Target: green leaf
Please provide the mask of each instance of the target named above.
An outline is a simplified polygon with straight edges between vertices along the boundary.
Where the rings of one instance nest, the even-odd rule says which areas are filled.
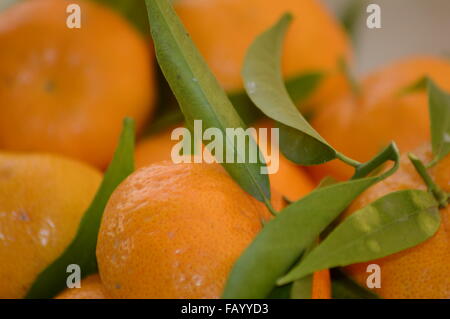
[[[319,71],[317,71],[304,73],[293,77],[288,78],[285,82],[285,86],[288,93],[294,103],[297,104],[300,102],[304,101],[310,97],[312,93],[316,90],[323,79],[325,74]]]
[[[281,70],[281,55],[283,38],[292,18],[290,14],[285,14],[274,26],[257,37],[249,49],[245,58],[242,74],[244,79],[244,85],[248,95],[255,105],[267,116],[280,123],[280,149],[289,159],[299,164],[308,165],[323,163],[336,158],[336,152],[312,127],[300,113],[291,99],[283,81]]]
[[[287,284],[289,285],[279,286],[275,287],[271,292],[268,297],[268,299],[290,299],[291,295],[292,284]]]
[[[351,279],[341,271],[337,270],[333,270],[331,273],[332,277],[332,298],[335,299],[381,299],[378,295],[367,289],[361,286]],[[309,277],[308,275],[304,278]]]
[[[436,84],[429,80],[428,85],[429,107],[431,126],[432,146],[432,150],[435,157],[430,165],[431,166],[446,156],[450,151],[450,95],[439,88]]]
[[[314,72],[310,72],[304,73],[288,78],[285,83],[287,90],[293,101],[297,104],[309,98],[321,82],[324,76],[323,72],[316,71]],[[257,108],[244,90],[243,91],[231,92],[228,95],[236,110],[245,123],[249,125],[263,116],[262,112]]]
[[[228,96],[236,111],[245,124],[250,125],[257,121],[259,119],[263,117],[262,113],[253,103],[248,96],[245,91],[234,92],[228,93]]]
[[[367,1],[363,0],[350,0],[345,6],[343,11],[340,16],[340,19],[343,26],[350,38],[355,42],[358,29],[358,25],[362,17],[365,12],[365,7],[367,7]]]
[[[182,122],[183,116],[181,111],[177,103],[172,101],[172,91],[168,92],[164,86],[165,78],[159,80],[161,88],[159,96],[158,111],[153,122],[149,126],[145,133],[146,135],[161,131],[163,129]],[[289,78],[285,82],[288,92],[291,97],[296,104],[307,99],[316,88],[323,78],[323,73],[319,72],[310,72]],[[248,96],[244,89],[243,91],[228,92],[228,96],[233,105],[240,117],[246,125],[250,125],[259,119],[263,117],[262,113],[253,103]],[[176,104],[176,107],[172,107],[172,104]],[[161,95],[161,89],[163,93]]]
[[[332,185],[338,183],[338,179],[337,181],[334,177],[329,176],[325,176],[319,183],[317,187],[320,188]]]
[[[278,284],[285,284],[303,277],[322,269],[344,266],[356,263],[369,261],[384,257],[417,245],[434,235],[440,224],[440,215],[437,202],[430,193],[420,190],[403,190],[391,193],[377,200],[348,217],[315,249],[286,275],[279,280]]]
[[[382,152],[386,160],[396,161],[394,166],[388,171],[378,176],[358,179],[340,183],[317,189],[284,209],[273,219],[265,225],[263,229],[236,262],[227,281],[223,295],[224,298],[266,298],[276,285],[276,281],[288,271],[299,259],[305,251],[319,236],[324,229],[340,215],[356,197],[369,187],[394,173],[398,167],[399,155],[394,143]]]
[[[313,281],[313,275],[309,275],[302,278],[292,283],[292,287],[290,297],[292,299],[311,299],[312,297]]]
[[[149,31],[149,25],[147,17],[145,4],[144,0],[91,0],[91,1],[100,3],[113,9],[121,14],[126,18],[144,34],[148,35]]]
[[[425,75],[406,87],[401,89],[399,92],[399,96],[402,96],[426,90],[428,85],[428,79]]]
[[[36,299],[39,298],[51,298],[66,287],[66,281],[68,274],[66,271],[68,265],[75,264],[79,265],[83,276],[97,272],[96,251],[97,237],[104,209],[112,193],[115,189],[134,169],[134,122],[131,118],[124,119],[124,127],[113,159],[105,174],[102,182],[90,206],[82,217],[76,236],[61,256],[45,269],[37,278],[28,292],[26,298]]]
[[[290,293],[290,299],[311,299],[312,297],[313,283],[314,277],[312,273],[311,275],[307,276],[283,286],[292,285]],[[317,239],[305,250],[300,260],[304,259],[312,250],[318,244]],[[318,188],[322,188],[328,185],[319,185]]]
[[[245,151],[250,148],[239,149],[226,133],[226,128],[244,128],[245,126],[225,93],[213,75],[177,16],[168,0],[146,0],[152,36],[154,41],[157,58],[162,71],[178,101],[185,117],[187,127],[192,129],[194,120],[202,119],[204,131],[209,128],[219,128],[226,139],[223,154],[236,154],[239,160],[234,163],[226,163],[222,164],[228,172],[241,187],[258,200],[267,202],[270,197],[269,177],[261,173],[260,168],[265,163],[245,163]],[[253,138],[249,138],[249,143],[255,145]]]

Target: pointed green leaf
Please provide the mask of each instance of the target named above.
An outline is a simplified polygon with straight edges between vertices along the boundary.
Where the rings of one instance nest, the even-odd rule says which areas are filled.
[[[168,0],[146,0],[148,15],[157,58],[164,75],[167,80],[179,103],[186,120],[186,126],[192,129],[194,120],[202,120],[204,130],[211,128],[219,128],[226,139],[223,154],[236,154],[241,162],[222,164],[228,172],[241,187],[260,201],[266,201],[270,196],[270,190],[268,176],[261,174],[260,168],[265,163],[249,163],[245,161],[247,148],[239,149],[227,134],[225,134],[227,128],[245,128],[245,126],[225,93],[212,73],[177,16]],[[251,137],[249,143],[256,144]]]
[[[420,190],[403,190],[391,193],[377,200],[348,217],[315,249],[286,275],[279,280],[278,284],[285,284],[301,278],[319,270],[369,261],[384,257],[417,245],[434,235],[440,224],[440,214],[436,200],[430,193]]]
[[[104,209],[108,201],[110,196],[115,189],[134,169],[134,120],[127,118],[124,122],[123,130],[114,157],[90,206],[83,216],[80,223],[76,236],[61,256],[43,271],[39,275],[28,292],[26,298],[36,299],[39,298],[51,298],[66,287],[67,271],[67,266],[73,264],[80,266],[83,277],[84,276],[97,272],[96,251],[97,237]]]
[[[428,79],[425,75],[406,87],[401,89],[398,93],[399,96],[402,96],[426,90],[428,85]]]
[[[285,14],[274,26],[257,37],[247,52],[242,73],[244,80],[244,85],[248,95],[256,106],[267,116],[280,123],[280,149],[289,159],[299,164],[308,165],[323,163],[336,158],[336,152],[312,127],[300,113],[291,98],[284,84],[281,72],[281,55],[283,38],[292,18],[290,14]]]
[[[323,72],[315,71],[317,72],[310,72],[304,73],[288,78],[285,82],[286,88],[294,103],[298,104],[307,99],[311,95],[321,82],[324,76]],[[246,124],[250,124],[263,116],[261,112],[253,103],[245,91],[230,92],[228,95],[236,110]]]
[[[439,88],[436,84],[429,80],[428,85],[429,107],[431,126],[432,146],[432,150],[435,157],[430,165],[433,165],[446,156],[450,151],[450,95]]]
[[[359,23],[365,12],[365,7],[367,7],[367,0],[351,0],[346,3],[340,16],[340,20],[349,37],[355,42],[355,37],[356,39]]]
[[[266,298],[276,285],[276,281],[288,271],[299,259],[304,252],[319,236],[325,228],[341,214],[356,197],[369,187],[394,173],[398,167],[399,154],[393,143],[381,153],[385,155],[385,160],[391,160],[396,163],[390,170],[378,176],[358,179],[340,183],[317,189],[284,209],[273,219],[265,225],[263,229],[236,262],[227,281],[223,295],[224,298]]]

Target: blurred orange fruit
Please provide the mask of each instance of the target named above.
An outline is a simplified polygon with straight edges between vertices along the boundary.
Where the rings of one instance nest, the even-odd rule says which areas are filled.
[[[219,81],[227,91],[242,91],[243,85],[240,72],[247,49],[257,36],[275,23],[285,12],[291,12],[294,16],[294,20],[287,34],[283,54],[283,74],[287,77],[298,76],[313,71],[326,72],[326,79],[305,105],[321,104],[348,89],[348,83],[339,66],[339,60],[350,60],[351,50],[349,41],[341,26],[320,2],[315,0],[179,0],[174,2],[174,6],[180,17],[206,61]]]
[[[269,175],[271,187],[290,201],[296,201],[310,192],[317,186],[312,181],[308,174],[301,167],[290,161],[279,151],[279,168],[277,172]],[[259,143],[260,149],[266,158],[269,158],[266,153],[270,153],[272,140],[271,129],[274,128],[273,121],[268,119],[264,119],[254,123],[254,128],[258,131],[262,128],[267,128],[267,143],[263,143],[259,138]]]
[[[54,298],[57,299],[107,299],[104,290],[101,280],[98,274],[88,276],[81,281],[81,288],[68,288]]]
[[[279,163],[280,167],[277,173],[269,175],[271,184],[271,187],[281,194],[290,201],[295,201],[306,195],[314,189],[314,184],[311,179],[303,169],[290,161],[280,154]]]
[[[24,297],[37,275],[42,271],[62,253],[73,238],[77,230],[81,218],[91,202],[101,181],[101,174],[96,170],[79,162],[52,155],[38,154],[0,153],[0,258],[1,262],[0,273],[0,298],[19,298]]]
[[[234,263],[243,251],[261,229],[263,221],[269,218],[269,214],[264,205],[253,198],[240,188],[219,164],[176,164],[167,161],[142,168],[131,175],[114,191],[105,210],[98,240],[97,252],[100,274],[108,295],[114,298],[220,298],[226,278]]]
[[[176,140],[171,140],[172,131],[177,127],[173,127],[151,135],[139,141],[136,146],[135,155],[135,160],[136,168],[140,168],[152,164],[167,160],[171,160],[171,154],[172,148],[179,142]]]
[[[368,264],[378,264],[381,268],[381,288],[374,288],[373,291],[382,297],[390,299],[417,298],[435,299],[440,298],[450,299],[450,205],[441,210],[441,226],[435,235],[431,238],[419,245],[381,259],[376,260],[366,263],[357,264],[346,267],[346,272],[358,282],[365,287],[368,274],[366,270]],[[424,183],[407,157],[403,155],[400,168],[394,175],[371,188],[361,195],[352,205],[346,213],[347,216],[386,194],[399,190],[410,189],[426,189]],[[443,159],[428,172],[445,192],[450,192],[450,154]],[[426,163],[430,162],[432,158],[430,147],[426,145],[413,152]]]
[[[370,160],[374,155],[393,140],[396,142],[402,152],[409,151],[430,140],[428,105],[427,92],[425,90],[406,93],[403,91],[426,76],[433,80],[443,89],[450,92],[450,63],[446,60],[433,57],[417,57],[396,62],[368,76],[361,84],[361,91],[359,95],[351,94],[320,110],[311,123],[325,139],[340,152],[356,160],[363,162]],[[329,175],[340,180],[350,178],[354,170],[349,166],[338,161],[333,161],[322,165],[308,168],[317,180]]]
[[[118,14],[107,8],[89,1],[55,0],[35,0],[18,3],[0,13],[0,148],[11,150],[56,152],[86,161],[100,168],[105,168],[112,157],[121,128],[123,117],[132,116],[140,129],[154,107],[155,87],[153,76],[153,54],[149,43],[126,21]],[[69,29],[66,25],[68,4],[80,4],[82,23],[80,29]]]

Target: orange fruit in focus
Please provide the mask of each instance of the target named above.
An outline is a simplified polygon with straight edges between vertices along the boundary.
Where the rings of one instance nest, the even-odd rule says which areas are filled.
[[[240,188],[219,164],[176,164],[166,161],[140,169],[127,178],[113,193],[105,210],[98,240],[97,252],[100,274],[108,295],[114,298],[220,298],[226,278],[234,263],[243,251],[261,229],[263,221],[269,218],[269,214],[264,205],[253,198]]]
[[[362,82],[360,95],[350,94],[325,107],[318,112],[312,122],[317,131],[336,149],[346,155],[361,162],[369,160],[394,139],[402,152],[409,151],[430,140],[428,101],[426,90],[407,93],[401,93],[425,76],[429,77],[443,89],[450,92],[450,64],[447,60],[431,57],[416,57],[394,63],[368,76]],[[325,164],[308,168],[317,181],[328,175],[341,180],[349,178],[354,172],[353,168],[339,161],[335,160]]]
[[[435,235],[431,238],[419,245],[381,259],[376,260],[366,263],[352,265],[345,268],[347,273],[362,285],[366,286],[367,275],[371,274],[366,272],[367,265],[375,263],[381,267],[381,288],[372,290],[384,298],[414,298],[436,299],[441,298],[450,299],[450,205],[441,210],[441,226]],[[377,199],[391,192],[407,189],[426,189],[426,186],[407,157],[403,155],[400,168],[394,175],[374,186],[361,195],[352,205],[346,213],[347,216]],[[428,171],[436,183],[446,192],[450,192],[450,155],[448,155]],[[413,152],[426,163],[430,162],[432,158],[430,147],[426,145]]]
[[[18,3],[0,13],[0,148],[11,150],[56,152],[88,162],[100,168],[105,168],[112,157],[121,128],[123,118],[129,116],[135,119],[137,127],[141,128],[154,106],[155,91],[153,75],[153,54],[149,44],[124,18],[107,8],[89,1],[55,0],[35,0]],[[68,4],[80,4],[82,23],[80,29],[71,29],[66,26]]]
[[[81,281],[81,288],[68,288],[54,298],[57,299],[107,299],[104,290],[101,280],[98,274],[88,276]]]
[[[79,162],[51,155],[39,154],[28,154],[0,153],[0,258],[2,265],[0,269],[0,298],[19,298],[24,297],[37,275],[42,271],[61,254],[72,240],[77,230],[81,218],[91,202],[101,181],[101,174],[96,170]]]
[[[338,66],[341,59],[349,60],[351,53],[349,41],[341,26],[320,2],[315,0],[179,0],[174,3],[174,7],[206,61],[221,84],[228,91],[240,91],[243,87],[241,75],[241,70],[247,49],[258,35],[273,25],[284,13],[289,12],[293,14],[294,20],[287,33],[283,51],[283,73],[285,77],[298,76],[313,71],[325,72],[326,79],[305,105],[322,104],[348,89],[348,82]]]

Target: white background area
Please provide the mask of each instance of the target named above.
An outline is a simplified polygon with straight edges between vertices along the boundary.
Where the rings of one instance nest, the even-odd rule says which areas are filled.
[[[360,0],[364,3],[362,15],[358,27],[355,52],[355,74],[364,74],[373,69],[401,57],[422,54],[432,54],[450,57],[450,0],[376,0],[372,1]],[[373,3],[381,5],[382,29],[367,29],[366,24],[366,19],[368,15],[365,11],[368,4]],[[338,14],[343,7],[351,0],[322,0]]]

